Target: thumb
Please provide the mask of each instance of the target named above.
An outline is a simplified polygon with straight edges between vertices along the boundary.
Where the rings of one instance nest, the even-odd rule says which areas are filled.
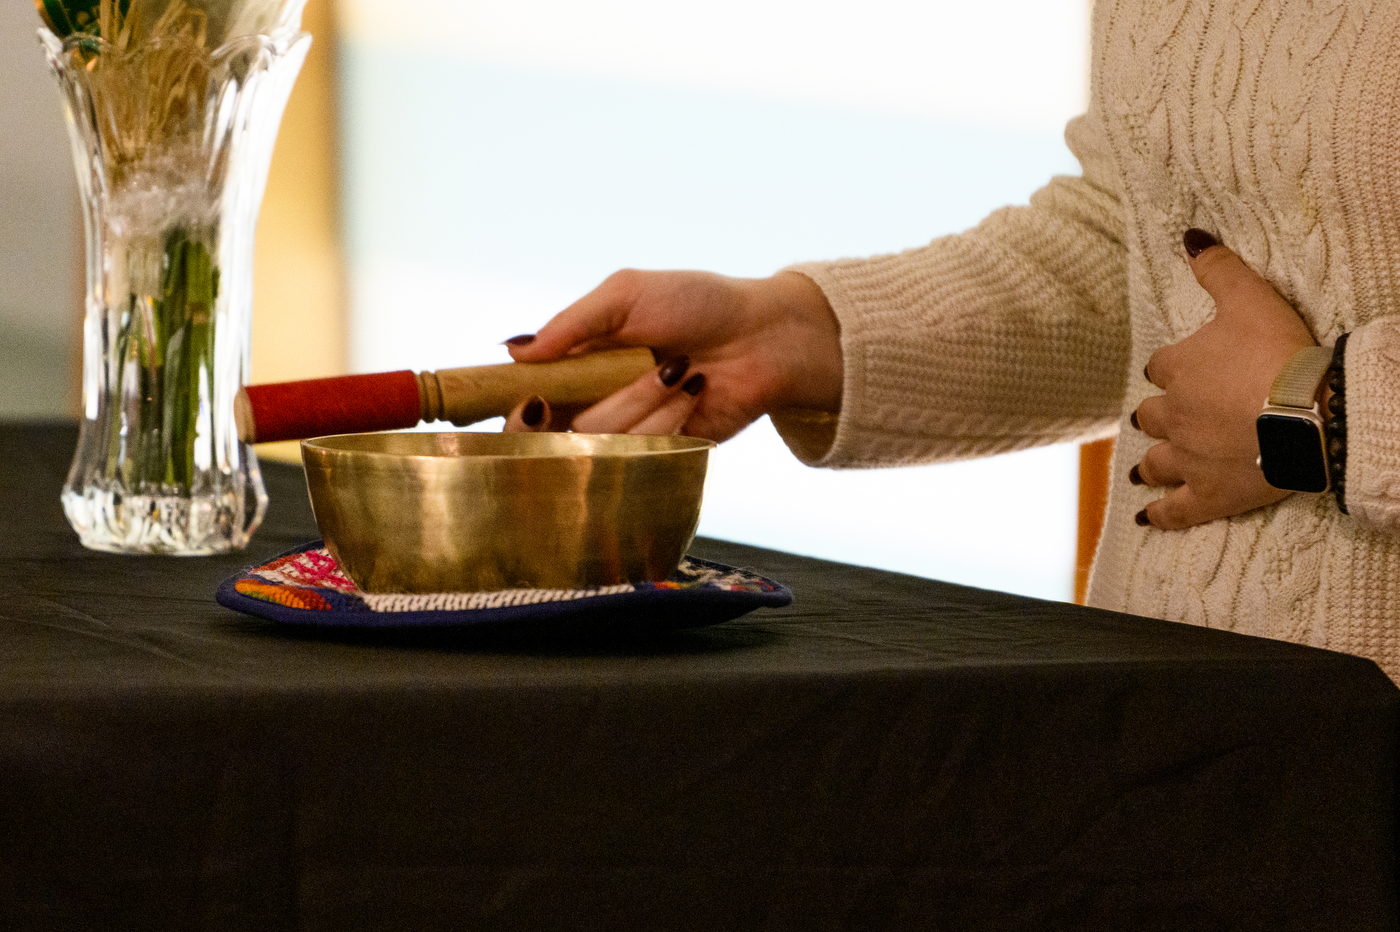
[[[540,396],[536,395],[521,400],[507,417],[504,427],[504,432],[540,432],[552,430],[553,413],[547,401]]]
[[[1214,301],[1218,319],[1233,313],[1236,308],[1246,308],[1261,300],[1272,302],[1281,300],[1272,286],[1244,263],[1236,253],[1221,244],[1208,232],[1194,228],[1186,231],[1183,240],[1189,259],[1191,269],[1198,282]]]

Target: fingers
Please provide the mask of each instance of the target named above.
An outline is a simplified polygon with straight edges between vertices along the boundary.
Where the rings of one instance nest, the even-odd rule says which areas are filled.
[[[1179,486],[1186,481],[1185,472],[1175,450],[1170,444],[1162,443],[1151,446],[1138,464],[1133,467],[1129,474],[1129,480],[1132,484],[1159,487]]]
[[[693,375],[683,383],[680,391],[645,418],[629,429],[628,433],[637,434],[656,434],[667,435],[679,433],[697,405],[699,393],[703,390],[705,375],[697,373]]]
[[[688,378],[689,362],[688,357],[680,356],[666,362],[652,372],[594,405],[574,418],[573,427],[576,431],[594,433],[674,433],[682,428],[698,401],[698,397],[705,386],[705,376],[699,373],[691,373]]]
[[[508,432],[537,432],[572,429],[579,432],[599,433],[673,434],[682,430],[697,404],[707,381],[702,373],[688,373],[689,360],[682,356],[668,362],[632,384],[583,411],[573,408],[553,408],[543,397],[535,396],[522,400],[507,417],[504,430]]]
[[[1160,347],[1152,353],[1143,371],[1144,378],[1156,388],[1170,392],[1181,367],[1183,350],[1181,342]]]
[[[1139,526],[1150,526],[1163,530],[1173,530],[1186,528],[1212,520],[1217,517],[1199,498],[1190,486],[1183,485],[1174,489],[1165,496],[1149,504],[1134,517]]]
[[[1168,402],[1165,394],[1145,398],[1130,416],[1130,422],[1133,427],[1156,439],[1168,439]]]
[[[1223,518],[1239,515],[1280,501],[1293,493],[1266,487],[1261,478],[1254,489],[1203,490],[1188,484],[1178,486],[1159,499],[1150,503],[1135,516],[1136,523],[1142,526],[1150,526],[1163,530],[1179,530]]]
[[[1135,515],[1138,524],[1170,531],[1245,513],[1280,500],[1288,494],[1268,487],[1258,469],[1254,417],[1271,381],[1291,354],[1314,341],[1305,321],[1280,294],[1212,235],[1197,228],[1185,232],[1183,242],[1193,275],[1214,305],[1214,314],[1191,334],[1152,353],[1143,375],[1164,393],[1145,398],[1130,417],[1132,426],[1160,442],[1148,448],[1128,476],[1132,484],[1170,490]]]

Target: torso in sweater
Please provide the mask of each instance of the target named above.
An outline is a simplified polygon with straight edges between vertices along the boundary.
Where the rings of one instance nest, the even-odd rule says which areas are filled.
[[[1400,313],[1400,4],[1361,2],[1149,2],[1115,0],[1096,9],[1096,108],[1122,179],[1132,348],[1124,410],[1131,410],[1155,388],[1134,376],[1155,349],[1194,333],[1214,310],[1181,258],[1181,232],[1193,225],[1214,232],[1291,301],[1324,345],[1361,325]],[[1123,431],[1118,445],[1112,510],[1090,598],[1105,607],[1293,640],[1372,656],[1394,677],[1400,670],[1400,536],[1341,515],[1328,497],[1292,496],[1279,506],[1181,533],[1138,528],[1131,516],[1157,493],[1124,482],[1126,471],[1154,441],[1134,431]]]
[[[1140,375],[1150,354],[1195,332],[1214,311],[1183,256],[1182,233],[1195,226],[1216,234],[1295,305],[1322,344],[1351,331],[1347,355],[1348,518],[1328,496],[1294,495],[1276,506],[1180,532],[1137,527],[1132,516],[1162,491],[1130,485],[1126,474],[1154,441],[1130,428],[1119,431],[1109,512],[1091,584],[1090,602],[1107,608],[1274,637],[1370,656],[1400,680],[1400,3],[1357,0],[1100,0],[1095,8],[1091,108],[1066,134],[1084,177],[1054,179],[1025,206],[999,210],[973,229],[900,254],[796,266],[821,286],[841,323],[845,364],[842,411],[835,421],[778,412],[772,419],[798,457],[817,466],[872,466],[954,459],[1113,432],[1154,388]]]

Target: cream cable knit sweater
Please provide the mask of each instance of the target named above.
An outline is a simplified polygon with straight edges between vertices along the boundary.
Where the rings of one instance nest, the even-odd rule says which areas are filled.
[[[1193,225],[1214,232],[1293,303],[1325,346],[1347,330],[1348,518],[1328,496],[1293,495],[1276,506],[1181,532],[1139,528],[1132,516],[1162,491],[1135,487],[1125,477],[1153,441],[1131,428],[1119,433],[1107,520],[1089,591],[1092,605],[1277,638],[1368,656],[1400,681],[1400,4],[1391,0],[1099,0],[1094,11],[1091,110],[1070,124],[1066,137],[1083,168],[1082,178],[1056,178],[1024,206],[999,210],[974,229],[897,255],[796,266],[821,286],[841,322],[846,371],[840,419],[774,417],[792,451],[809,464],[837,467],[907,464],[966,458],[1115,432],[1153,388],[1140,375],[1152,351],[1190,335],[1213,314],[1213,304],[1191,275],[1181,245],[1182,233]]]

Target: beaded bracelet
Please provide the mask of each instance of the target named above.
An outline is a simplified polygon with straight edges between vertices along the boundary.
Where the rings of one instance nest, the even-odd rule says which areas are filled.
[[[1345,472],[1347,452],[1346,433],[1345,372],[1345,349],[1349,334],[1344,332],[1336,341],[1330,366],[1327,375],[1327,382],[1332,393],[1327,403],[1329,417],[1326,423],[1328,469],[1338,508],[1344,514],[1349,514],[1345,500]]]

